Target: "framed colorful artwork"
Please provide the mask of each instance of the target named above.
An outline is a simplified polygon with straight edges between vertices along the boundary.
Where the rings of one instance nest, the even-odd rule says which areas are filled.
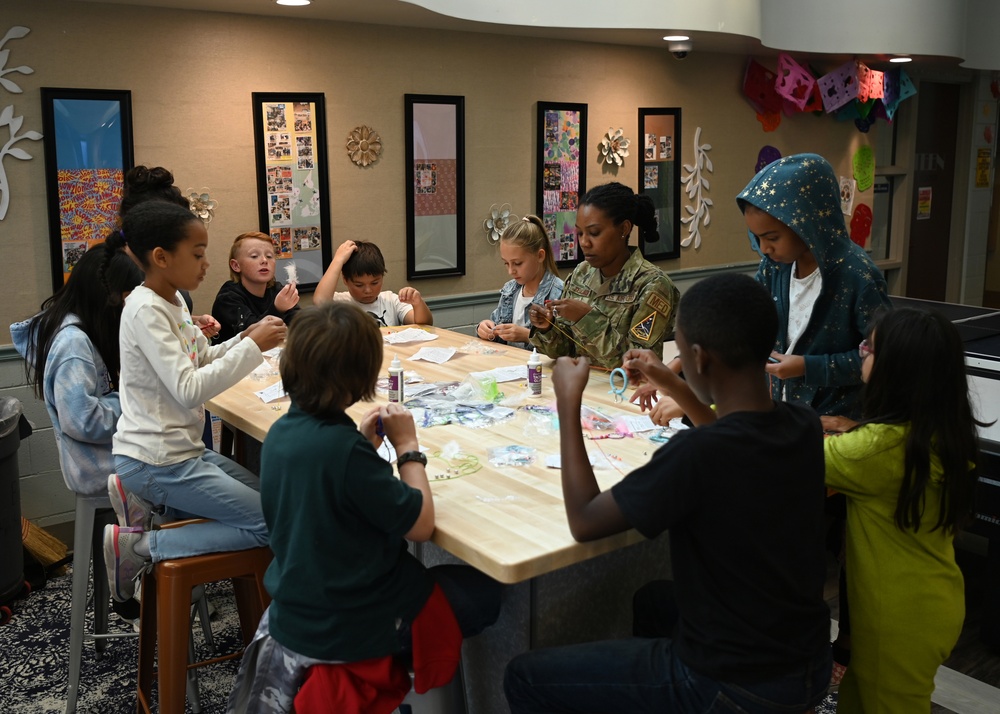
[[[405,152],[407,227],[407,279],[465,275],[465,177],[464,96],[405,94]]]
[[[680,226],[680,144],[681,112],[680,108],[639,108],[639,135],[642,146],[639,155],[639,192],[648,195],[652,199],[657,220],[657,235],[653,241],[648,236],[640,235],[640,249],[647,260],[679,258],[680,252],[679,230]]]
[[[323,93],[252,93],[259,219],[261,232],[270,235],[275,250],[278,281],[286,282],[289,270],[293,265],[299,291],[309,292],[315,288],[332,259],[330,221],[328,167],[326,147],[325,102]]]
[[[79,258],[92,246],[103,241],[116,226],[125,173],[133,167],[131,96],[128,90],[67,89],[42,87],[41,91],[45,156],[46,186],[49,221],[53,290],[57,290],[63,285]]]
[[[587,122],[587,104],[552,103],[539,101],[537,105],[537,158],[536,195],[537,215],[542,219],[552,243],[558,267],[572,267],[580,261],[575,229],[577,204],[586,188]]]

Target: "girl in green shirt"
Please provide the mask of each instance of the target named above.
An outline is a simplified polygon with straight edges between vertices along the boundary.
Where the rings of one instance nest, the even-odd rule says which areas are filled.
[[[859,348],[865,387],[861,423],[841,417],[823,417],[824,429],[844,433],[826,440],[826,483],[847,497],[847,561],[852,573],[847,592],[851,603],[852,661],[839,690],[838,712],[879,713],[929,711],[935,673],[958,639],[964,619],[964,581],[955,559],[953,543],[956,531],[971,519],[978,458],[976,422],[969,400],[962,341],[955,327],[938,312],[901,308],[882,313]]]

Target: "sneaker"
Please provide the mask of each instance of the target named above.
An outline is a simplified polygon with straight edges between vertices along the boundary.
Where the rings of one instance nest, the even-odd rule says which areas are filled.
[[[832,666],[831,677],[828,689],[828,693],[837,693],[842,680],[847,670],[847,665],[842,664],[834,660]]]
[[[134,597],[123,602],[120,602],[113,599],[111,605],[112,610],[117,617],[129,625],[135,632],[139,632],[141,609],[140,603]]]
[[[105,526],[104,537],[104,554],[108,580],[113,599],[119,602],[125,602],[134,596],[136,588],[136,580],[152,563],[148,560],[134,552],[134,546],[144,533],[141,528],[122,528],[116,524]]]
[[[119,526],[123,528],[141,528],[146,531],[151,529],[154,510],[154,505],[131,492],[125,490],[117,474],[113,473],[108,476],[108,493],[113,508],[116,514]]]

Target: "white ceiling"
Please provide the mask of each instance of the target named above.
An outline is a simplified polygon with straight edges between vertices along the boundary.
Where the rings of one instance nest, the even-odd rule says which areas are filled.
[[[746,55],[776,55],[779,49],[815,56],[824,55],[838,62],[855,55],[875,68],[884,68],[889,52],[912,54],[915,67],[956,68],[966,58],[968,67],[1000,69],[1000,52],[991,32],[985,32],[983,47],[965,47],[978,28],[1000,26],[1000,3],[993,0],[838,0],[837,4],[824,0],[615,0],[611,2],[584,0],[317,0],[304,7],[279,6],[272,0],[73,0],[115,4],[232,13],[551,38],[637,46],[664,47],[662,36],[675,29],[691,36],[695,53],[699,50]],[[576,27],[552,26],[571,23]]]
[[[662,38],[667,28],[547,27],[536,25],[509,24],[507,14],[502,22],[481,22],[440,14],[403,0],[313,0],[311,5],[303,7],[278,6],[273,0],[74,0],[78,2],[96,2],[125,5],[323,20],[526,36],[639,46],[665,46]],[[695,49],[738,54],[775,54],[754,38],[723,32],[692,31],[687,32],[692,38]],[[590,0],[573,0],[577,3],[609,8],[614,6]],[[514,3],[508,2],[485,3],[508,8]]]

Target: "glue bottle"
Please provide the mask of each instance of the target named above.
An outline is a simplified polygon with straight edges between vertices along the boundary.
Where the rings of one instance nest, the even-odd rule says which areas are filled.
[[[395,354],[388,371],[388,398],[390,403],[402,403],[404,400],[404,385],[403,368],[398,358]]]
[[[542,364],[541,360],[537,352],[537,348],[534,348],[527,362],[528,380],[530,391],[533,397],[541,394]]]

